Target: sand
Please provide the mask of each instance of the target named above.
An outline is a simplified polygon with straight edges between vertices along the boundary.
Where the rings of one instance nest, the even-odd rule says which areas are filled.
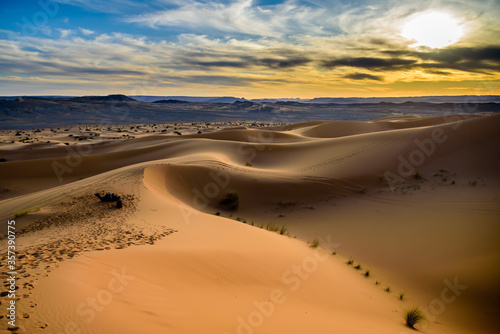
[[[287,125],[220,124],[198,134],[200,125],[178,125],[183,134],[145,132],[145,128],[133,138],[116,139],[109,129],[94,129],[97,138],[63,144],[70,134],[83,135],[77,128],[69,128],[62,137],[48,130],[32,133],[38,142],[53,136],[49,143],[8,143],[13,133],[2,132],[3,143],[0,152],[6,161],[0,163],[2,198],[0,209],[2,229],[7,232],[7,220],[24,210],[30,211],[16,218],[18,259],[16,331],[20,333],[362,333],[411,333],[402,316],[405,310],[417,305],[428,317],[417,329],[425,333],[496,333],[496,319],[499,315],[500,205],[500,115],[478,114],[441,117],[401,117],[365,122],[345,121],[300,123]],[[118,210],[113,203],[101,203],[92,194],[110,192],[121,194],[125,206]],[[227,194],[237,192],[240,204],[235,211],[219,203]],[[9,299],[2,295],[1,329],[8,333],[5,306]],[[6,236],[2,241],[2,263],[6,262]]]

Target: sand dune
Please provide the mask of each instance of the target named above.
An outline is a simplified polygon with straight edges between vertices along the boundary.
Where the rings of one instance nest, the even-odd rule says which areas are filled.
[[[309,122],[262,129],[247,126],[206,133],[185,135],[147,135],[132,139],[69,146],[79,152],[68,165],[68,146],[4,147],[1,153],[8,161],[0,163],[4,199],[0,203],[2,225],[16,211],[40,206],[40,210],[15,219],[25,232],[18,236],[25,278],[20,279],[20,312],[29,316],[18,320],[21,332],[59,333],[77,328],[83,333],[327,333],[408,333],[401,316],[404,309],[417,304],[428,314],[428,321],[420,330],[426,333],[495,333],[500,291],[497,286],[499,271],[500,163],[500,115],[477,114],[427,118],[407,117],[365,122]],[[92,202],[92,193],[110,191],[127,196],[123,211]],[[233,212],[219,203],[232,191],[239,195],[239,208]],[[282,235],[264,229],[269,224],[285,228]],[[306,243],[319,240],[317,249]],[[345,264],[352,256],[353,266]]]

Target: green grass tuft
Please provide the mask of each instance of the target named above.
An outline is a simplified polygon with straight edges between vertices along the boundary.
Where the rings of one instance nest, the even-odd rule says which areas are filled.
[[[21,210],[17,211],[13,214],[14,218],[17,218],[28,214],[32,210],[26,209],[25,210]]]

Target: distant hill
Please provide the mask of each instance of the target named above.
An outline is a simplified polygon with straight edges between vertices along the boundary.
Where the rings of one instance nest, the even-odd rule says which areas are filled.
[[[229,97],[207,97],[185,96],[132,96],[135,100],[146,102],[155,102],[163,100],[173,100],[190,102],[209,103],[233,103],[236,101],[243,101],[247,100],[243,98]]]
[[[407,97],[388,97],[348,98],[332,98],[328,97],[322,98],[315,98],[307,101],[306,103],[323,103],[327,104],[331,103],[342,104],[353,104],[376,103],[399,103],[412,102],[419,103],[423,102],[428,103],[464,103],[468,104],[481,103],[500,103],[500,96],[490,95],[478,96],[472,95],[466,95],[462,96],[429,96]]]
[[[150,103],[164,103],[171,104],[182,103],[180,104],[185,103],[192,103],[188,101],[180,100],[169,99],[167,100],[160,100],[152,102]]]
[[[69,98],[69,101],[76,102],[95,102],[99,101],[112,102],[124,102],[137,101],[136,99],[129,97],[125,95],[110,95],[106,96],[89,96],[77,97]]]
[[[110,95],[106,96],[60,97],[51,98],[45,97],[17,97],[13,99],[0,99],[0,129],[20,129],[58,127],[80,124],[126,124],[180,122],[210,122],[236,120],[261,121],[280,123],[289,123],[322,120],[369,120],[400,116],[432,116],[462,113],[500,113],[500,103],[482,101],[499,101],[499,97],[435,97],[421,98],[419,102],[408,101],[402,98],[394,99],[378,98],[350,99],[314,99],[315,102],[278,100],[274,102],[256,102],[234,98],[211,98],[203,102],[184,101],[180,99],[165,99],[154,102],[145,102],[123,95]],[[458,103],[446,102],[450,100],[458,101]]]
[[[339,97],[326,97],[309,99],[291,98],[281,98],[249,99],[233,97],[209,97],[187,96],[136,96],[114,95],[106,96],[86,96],[80,97],[66,96],[25,96],[34,98],[43,98],[50,99],[54,98],[61,99],[74,99],[74,101],[140,101],[144,102],[171,101],[169,100],[179,101],[205,103],[226,103],[231,104],[238,101],[241,102],[248,101],[256,103],[303,103],[326,104],[362,104],[385,103],[425,102],[428,103],[461,103],[465,104],[484,103],[500,103],[500,96],[492,95],[488,95],[478,96],[474,95],[452,96],[427,96],[405,97],[366,97],[368,98],[356,97],[343,98]],[[13,101],[17,98],[24,96],[0,96],[0,99],[9,100]],[[171,104],[176,102],[167,102]]]

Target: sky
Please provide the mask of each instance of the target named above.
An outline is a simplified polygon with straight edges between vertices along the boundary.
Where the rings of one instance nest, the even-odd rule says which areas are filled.
[[[172,96],[230,96],[250,98],[287,98],[458,95],[500,95],[500,0],[449,0],[409,1],[377,0],[373,1],[273,0],[160,0],[145,1],[124,0],[0,0],[0,96],[35,95],[105,95],[112,94]]]

